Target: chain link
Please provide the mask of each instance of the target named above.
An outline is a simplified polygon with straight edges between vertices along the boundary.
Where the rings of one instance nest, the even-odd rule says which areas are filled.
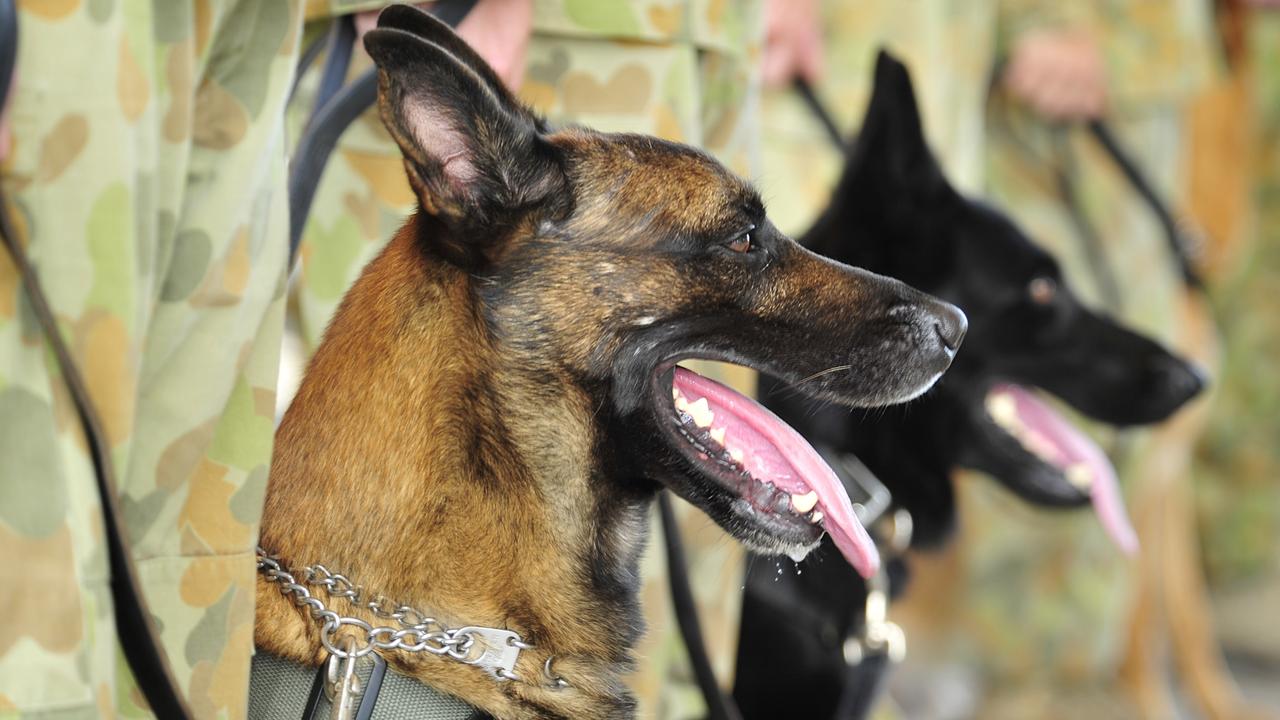
[[[493,628],[469,627],[453,630],[437,619],[409,606],[392,603],[380,594],[365,601],[364,589],[342,574],[332,572],[320,563],[303,568],[301,583],[276,558],[257,547],[257,567],[268,581],[278,584],[282,594],[292,596],[293,602],[320,624],[320,643],[330,655],[340,658],[360,658],[376,650],[387,651],[425,652],[467,664],[480,665],[501,680],[521,680],[512,670],[519,651],[533,648],[512,631]],[[358,618],[340,615],[329,608],[306,587],[322,588],[331,597],[341,597],[353,606],[367,609],[376,617],[395,621],[396,626],[384,625],[375,626]],[[550,686],[556,689],[568,686],[564,679],[551,673],[551,657],[543,667]],[[356,633],[341,631],[345,627],[356,629]],[[339,634],[347,642],[339,642]]]

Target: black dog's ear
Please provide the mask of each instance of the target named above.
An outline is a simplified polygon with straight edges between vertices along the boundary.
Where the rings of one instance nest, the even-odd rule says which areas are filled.
[[[548,199],[565,198],[567,181],[559,153],[545,140],[543,123],[518,103],[489,66],[442,22],[410,6],[391,6],[379,16],[378,27],[365,35],[365,47],[379,68],[379,107],[383,121],[403,152],[408,178],[424,212],[440,221],[443,231],[435,241],[447,259],[472,267],[497,253],[508,228],[530,209]]]
[[[917,197],[950,188],[926,141],[909,71],[904,64],[882,48],[878,53],[875,67],[873,92],[851,157],[848,172],[867,181],[867,186],[900,196],[905,192]]]

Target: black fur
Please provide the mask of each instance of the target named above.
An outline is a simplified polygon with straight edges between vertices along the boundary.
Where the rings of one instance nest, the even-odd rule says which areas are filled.
[[[959,305],[970,318],[969,338],[946,377],[929,394],[910,404],[868,413],[813,403],[781,385],[764,388],[765,403],[817,445],[855,454],[890,488],[896,505],[912,512],[916,548],[942,544],[956,522],[951,474],[958,467],[985,471],[1027,501],[1046,506],[1077,507],[1090,498],[988,420],[983,400],[992,383],[1005,381],[1042,388],[1090,417],[1120,426],[1164,419],[1201,390],[1203,380],[1194,368],[1153,342],[1080,305],[1063,281],[1057,263],[998,211],[952,189],[926,145],[908,73],[903,65],[882,52],[876,66],[875,86],[864,124],[829,207],[800,242],[831,258],[898,278]],[[756,562],[748,577],[734,695],[746,717],[831,717],[847,677],[841,643],[860,627],[867,586],[841,563],[827,540],[798,573],[776,573],[773,562]]]

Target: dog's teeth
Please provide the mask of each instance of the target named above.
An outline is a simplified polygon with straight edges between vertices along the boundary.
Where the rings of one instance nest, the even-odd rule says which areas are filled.
[[[705,397],[688,404],[688,411],[697,427],[706,428],[710,427],[714,418],[714,413],[710,410],[708,400]]]
[[[985,404],[988,413],[995,422],[1001,426],[1007,428],[1018,426],[1019,422],[1016,401],[1012,394],[1008,392],[1000,392],[987,396]]]
[[[684,412],[688,412],[689,408],[689,404],[685,398],[681,395],[677,395],[674,399],[674,404],[677,410]]]
[[[818,499],[816,491],[811,490],[803,495],[793,495],[791,498],[791,503],[793,507],[799,514],[806,514],[816,506]]]
[[[773,503],[773,511],[780,513],[786,511],[790,502],[790,496],[784,492],[779,492],[775,497]]]
[[[722,446],[725,444],[725,440],[726,430],[723,428],[717,428],[713,427],[709,432],[710,437],[718,444]]]
[[[731,459],[736,463],[741,464],[744,458],[744,454],[740,449],[729,447],[727,451]]]
[[[1025,448],[1044,461],[1052,464],[1059,455],[1059,450],[1052,440],[1036,430],[1027,428],[1017,437]]]
[[[679,400],[682,395],[678,388],[672,386],[672,394],[673,400]]]
[[[819,510],[814,510],[809,517],[809,521],[813,524],[820,524],[824,517],[823,513]]]
[[[1077,463],[1068,467],[1065,472],[1066,479],[1074,486],[1082,490],[1087,490],[1092,486],[1093,480],[1093,474],[1087,463]]]

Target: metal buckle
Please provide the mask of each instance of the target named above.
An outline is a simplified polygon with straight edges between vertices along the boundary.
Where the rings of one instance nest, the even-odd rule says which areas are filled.
[[[469,626],[460,628],[453,633],[455,637],[471,637],[479,640],[480,653],[476,657],[458,658],[464,663],[481,667],[496,677],[505,680],[514,680],[519,679],[514,673],[514,668],[521,649],[529,646],[519,640],[519,634],[509,630],[484,627]]]
[[[328,704],[328,717],[332,720],[370,720],[387,670],[386,661],[375,652],[360,656],[352,655],[345,657],[330,655],[318,670],[306,703],[303,715],[304,720],[319,720],[324,712],[325,700]],[[360,664],[368,664],[372,666],[367,677],[362,678],[358,671]]]
[[[884,566],[868,581],[868,593],[866,602],[863,627],[859,635],[847,639],[842,649],[847,665],[858,665],[871,653],[884,654],[892,664],[900,663],[906,656],[906,637],[901,627],[887,619],[888,593],[888,579]]]

